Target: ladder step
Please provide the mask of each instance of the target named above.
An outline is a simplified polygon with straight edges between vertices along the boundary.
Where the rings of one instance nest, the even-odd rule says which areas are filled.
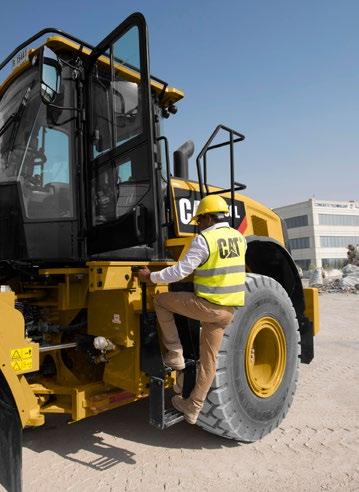
[[[174,409],[165,410],[164,417],[164,428],[167,428],[180,422],[184,420],[184,415],[180,412],[173,408]]]
[[[173,408],[167,409],[165,407],[165,377],[172,369],[165,367],[164,373],[160,376],[150,376],[149,395],[149,420],[152,425],[159,429],[164,429],[184,420],[184,415]],[[184,372],[184,381],[182,394],[184,398],[188,398],[195,384],[196,378],[196,364],[194,360],[187,360]]]

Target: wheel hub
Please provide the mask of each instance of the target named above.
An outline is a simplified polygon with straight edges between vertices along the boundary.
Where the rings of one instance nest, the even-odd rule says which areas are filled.
[[[268,315],[256,321],[250,329],[245,351],[245,367],[248,384],[256,396],[263,398],[267,398],[273,395],[277,390],[282,381],[285,372],[286,364],[286,342],[284,333],[282,327],[278,321]]]

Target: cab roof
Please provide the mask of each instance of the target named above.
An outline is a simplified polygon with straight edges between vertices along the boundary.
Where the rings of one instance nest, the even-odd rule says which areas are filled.
[[[89,56],[94,50],[75,38],[70,38],[63,34],[57,34],[46,39],[39,47],[29,50],[23,60],[19,65],[14,67],[12,71],[0,85],[0,96],[13,81],[25,70],[31,66],[32,59],[39,51],[42,46],[47,46],[57,53],[65,51],[72,52],[76,52]],[[151,75],[150,78],[151,88],[156,94],[161,95],[160,104],[162,107],[166,107],[177,102],[184,97],[183,91],[169,86],[166,82]],[[120,64],[115,64],[115,68],[120,72],[123,77],[129,80],[135,81],[139,79],[139,74],[134,70]],[[107,56],[101,55],[98,60],[107,66],[111,62]],[[10,56],[1,64],[1,68],[10,61],[12,57]]]

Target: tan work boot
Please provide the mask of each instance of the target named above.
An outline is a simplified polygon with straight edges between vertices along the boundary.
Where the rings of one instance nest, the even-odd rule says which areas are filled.
[[[187,422],[191,424],[195,424],[198,418],[201,408],[196,407],[190,399],[183,399],[183,397],[179,395],[175,395],[171,400],[173,405],[175,409],[184,414],[184,417]]]
[[[177,353],[179,352],[172,351],[168,351],[163,357],[164,364],[169,367],[175,370],[179,371],[184,369],[185,367],[185,362],[182,354]]]
[[[182,394],[183,389],[184,377],[184,372],[182,371],[176,371],[176,381],[173,387],[174,392],[178,394]]]

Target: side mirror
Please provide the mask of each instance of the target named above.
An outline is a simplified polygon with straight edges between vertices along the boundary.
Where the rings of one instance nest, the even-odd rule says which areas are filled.
[[[51,50],[45,46],[42,53],[40,68],[41,77],[40,84],[41,98],[45,104],[53,103],[60,91],[61,77],[61,66],[59,62],[56,54]]]

